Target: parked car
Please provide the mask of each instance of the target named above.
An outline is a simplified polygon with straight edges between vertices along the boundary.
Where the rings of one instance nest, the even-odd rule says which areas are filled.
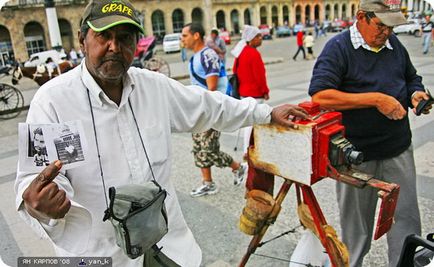
[[[177,52],[181,50],[181,44],[180,46],[181,38],[181,34],[179,33],[175,33],[171,34],[168,34],[164,36],[163,41],[163,51],[166,53],[173,52]]]
[[[347,21],[339,19],[335,19],[331,24],[331,28],[332,32],[340,32],[349,27],[349,23]]]
[[[64,53],[59,52],[56,50],[50,50],[41,52],[31,54],[29,59],[24,63],[24,67],[35,67],[41,64],[45,64],[48,58],[52,58],[53,62],[58,63],[62,58],[66,58],[68,56]]]
[[[414,35],[417,37],[421,36],[421,24],[419,19],[410,19],[408,20],[409,24],[401,25],[394,27],[393,30],[396,35],[403,33]]]
[[[291,36],[291,29],[287,26],[278,26],[276,30],[276,36],[279,37],[287,36]]]
[[[304,25],[300,23],[298,23],[294,25],[293,30],[293,35],[295,35],[300,31],[304,30]]]
[[[231,40],[230,35],[228,31],[222,31],[219,33],[219,37],[224,40],[225,44],[231,44]]]
[[[262,37],[264,40],[268,40],[272,39],[271,30],[269,26],[264,24],[258,27],[262,35]]]

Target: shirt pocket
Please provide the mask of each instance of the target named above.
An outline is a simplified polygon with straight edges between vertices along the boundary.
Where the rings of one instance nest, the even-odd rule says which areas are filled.
[[[147,154],[152,165],[158,165],[162,164],[167,161],[169,152],[168,151],[168,141],[161,126],[155,126],[150,128],[142,128],[141,131],[143,138],[144,145],[146,149]]]

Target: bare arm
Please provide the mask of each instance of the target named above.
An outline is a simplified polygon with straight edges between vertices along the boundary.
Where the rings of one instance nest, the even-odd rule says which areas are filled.
[[[213,91],[217,90],[218,78],[220,78],[216,75],[212,76],[210,76],[206,78],[206,80],[207,86],[209,91]]]
[[[323,108],[338,110],[343,110],[367,108],[375,108],[384,115],[390,119],[398,120],[403,118],[407,113],[398,100],[391,96],[381,93],[376,92],[360,93],[347,93],[334,89],[327,89],[316,93],[312,97],[313,102],[318,102]]]

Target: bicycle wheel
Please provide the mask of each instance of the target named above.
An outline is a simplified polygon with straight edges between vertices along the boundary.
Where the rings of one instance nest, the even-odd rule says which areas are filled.
[[[149,60],[144,62],[144,68],[148,69],[149,70],[158,72],[163,74],[167,76],[168,77],[170,77],[170,67],[168,63],[164,60],[161,58],[156,58],[154,57]]]
[[[19,90],[12,86],[7,84],[0,83],[0,119],[9,119],[17,117],[21,113],[21,109],[24,104],[24,99],[22,94]]]

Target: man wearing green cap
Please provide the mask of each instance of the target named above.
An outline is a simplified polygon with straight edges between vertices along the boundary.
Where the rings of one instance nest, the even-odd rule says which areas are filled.
[[[273,109],[267,105],[261,105],[250,99],[239,101],[222,94],[185,86],[161,74],[137,68],[130,68],[139,34],[142,30],[134,8],[127,0],[117,1],[101,0],[89,2],[83,15],[79,35],[80,47],[86,56],[79,66],[43,85],[33,98],[26,123],[42,124],[80,120],[84,127],[89,149],[87,163],[84,167],[63,171],[61,161],[55,161],[39,174],[24,172],[18,167],[15,189],[17,209],[22,218],[42,237],[51,240],[58,256],[100,256],[111,257],[115,267],[162,266],[199,266],[202,258],[201,251],[185,221],[177,198],[177,194],[169,178],[171,166],[171,132],[202,132],[207,129],[232,131],[256,123],[266,123],[273,121],[291,127],[293,123],[288,118],[294,116],[307,119],[306,111],[292,105],[283,105]],[[110,222],[102,220],[107,206],[106,189],[127,184],[142,184],[152,180],[151,170],[160,185],[169,192],[165,201],[168,217],[168,232],[157,244],[164,256],[157,262],[149,252],[133,260],[127,257],[116,244],[115,232]]]
[[[400,185],[400,192],[395,213],[395,222],[387,235],[389,267],[396,267],[405,237],[410,234],[421,234],[421,229],[416,190],[416,175],[408,114],[408,109],[416,107],[422,99],[429,99],[420,80],[405,48],[392,32],[393,26],[405,24],[406,20],[400,11],[400,0],[361,0],[356,22],[349,30],[334,37],[325,46],[314,67],[309,90],[313,100],[326,108],[338,110],[342,112],[347,137],[357,149],[363,152],[365,161],[359,166],[353,167],[363,172],[371,174],[380,179]],[[342,238],[349,250],[351,267],[363,266],[363,258],[369,251],[372,238],[377,197],[377,191],[371,188],[360,189],[337,182],[337,195],[341,221]],[[429,106],[423,113],[428,113]]]

